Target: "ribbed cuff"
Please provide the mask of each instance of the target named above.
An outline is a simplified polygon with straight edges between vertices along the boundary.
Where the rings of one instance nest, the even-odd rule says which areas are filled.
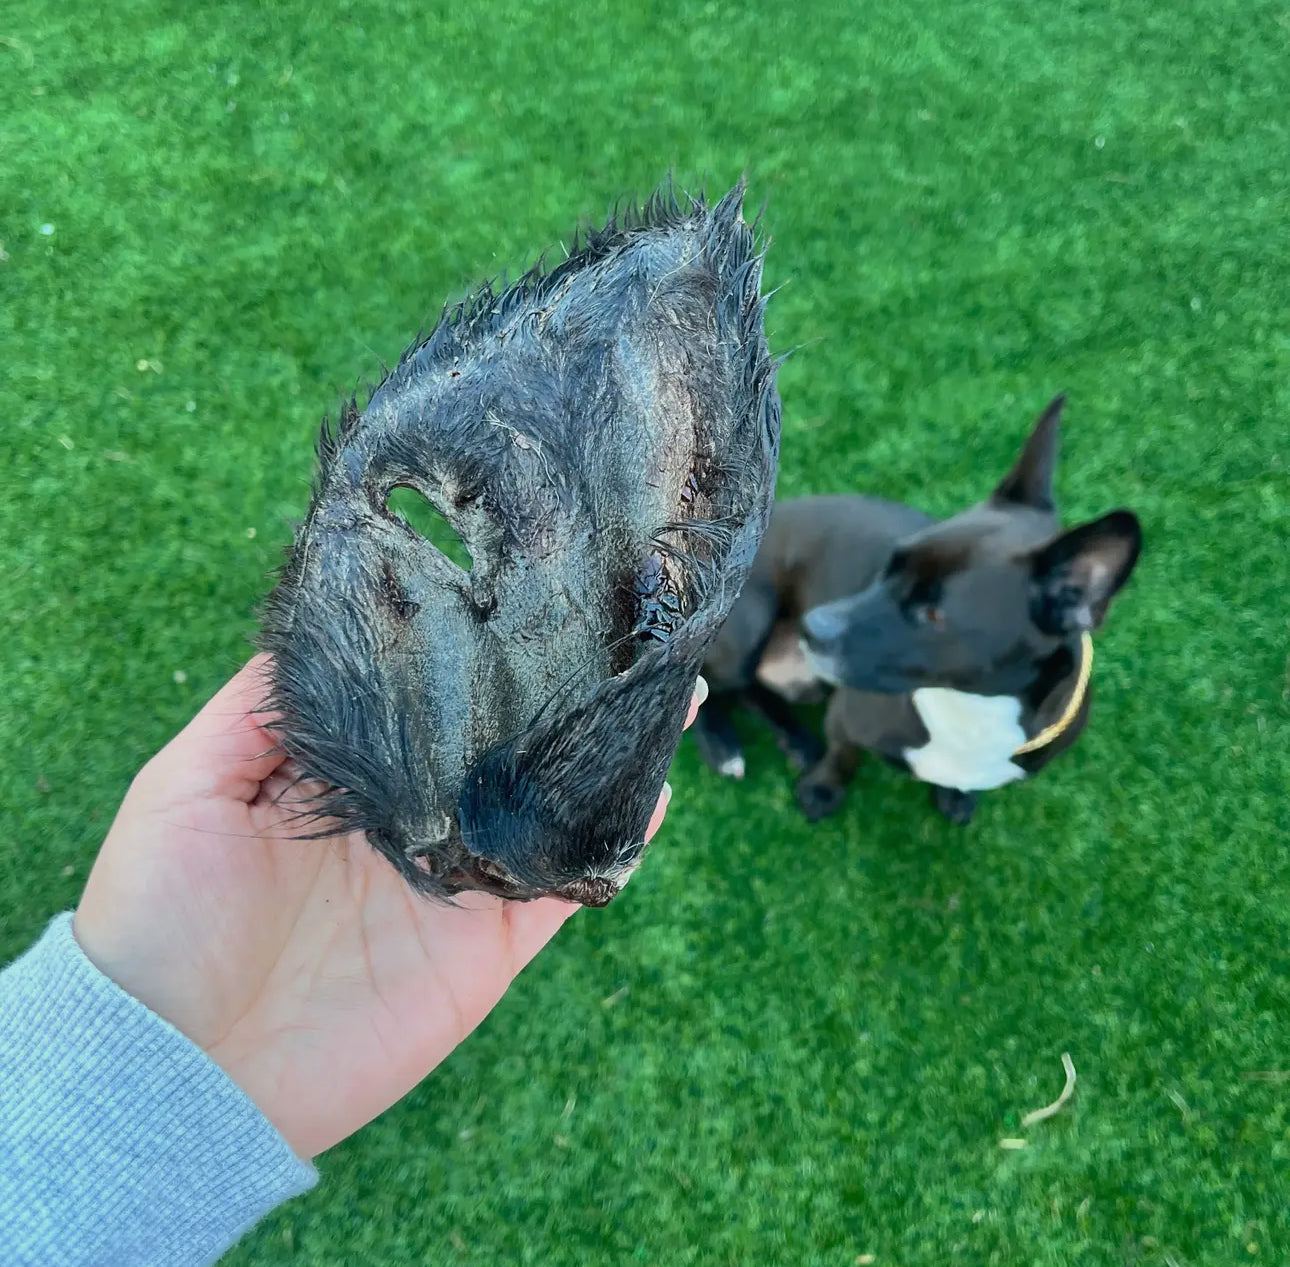
[[[179,1265],[213,1262],[269,1210],[313,1186],[317,1178],[240,1088],[196,1045],[97,970],[82,953],[73,935],[71,912],[55,917],[38,943],[0,974],[0,1259],[7,1265]]]

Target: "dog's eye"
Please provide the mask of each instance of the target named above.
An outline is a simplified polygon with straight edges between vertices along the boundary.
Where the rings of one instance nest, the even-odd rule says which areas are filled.
[[[906,565],[908,558],[907,552],[903,550],[896,550],[892,555],[885,569],[884,576],[890,578],[899,574]]]
[[[936,628],[943,628],[945,621],[944,612],[941,608],[932,604],[928,604],[921,607],[920,612],[923,622]]]

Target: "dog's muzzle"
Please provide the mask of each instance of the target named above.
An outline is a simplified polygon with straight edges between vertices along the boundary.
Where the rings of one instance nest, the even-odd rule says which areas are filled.
[[[833,687],[841,685],[835,662],[829,656],[822,656],[813,649],[805,637],[799,640],[799,646],[810,672],[818,679]]]
[[[845,620],[837,604],[827,604],[812,609],[804,614],[801,620],[801,634],[799,646],[806,661],[814,675],[833,686],[840,684],[835,649],[845,630]]]

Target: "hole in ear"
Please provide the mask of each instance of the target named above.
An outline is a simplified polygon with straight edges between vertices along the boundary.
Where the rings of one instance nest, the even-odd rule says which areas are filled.
[[[420,491],[408,486],[395,486],[386,498],[386,509],[400,516],[420,535],[451,561],[468,572],[472,566],[472,559],[465,544],[457,532]]]

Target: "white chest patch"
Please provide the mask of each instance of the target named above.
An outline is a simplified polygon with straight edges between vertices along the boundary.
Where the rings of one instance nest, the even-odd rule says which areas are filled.
[[[943,688],[922,688],[913,693],[913,703],[930,737],[923,747],[905,749],[904,756],[915,776],[922,781],[964,792],[989,790],[1024,777],[1025,771],[1011,760],[1015,751],[1027,738],[1019,721],[1022,703],[1013,696],[981,696]]]

